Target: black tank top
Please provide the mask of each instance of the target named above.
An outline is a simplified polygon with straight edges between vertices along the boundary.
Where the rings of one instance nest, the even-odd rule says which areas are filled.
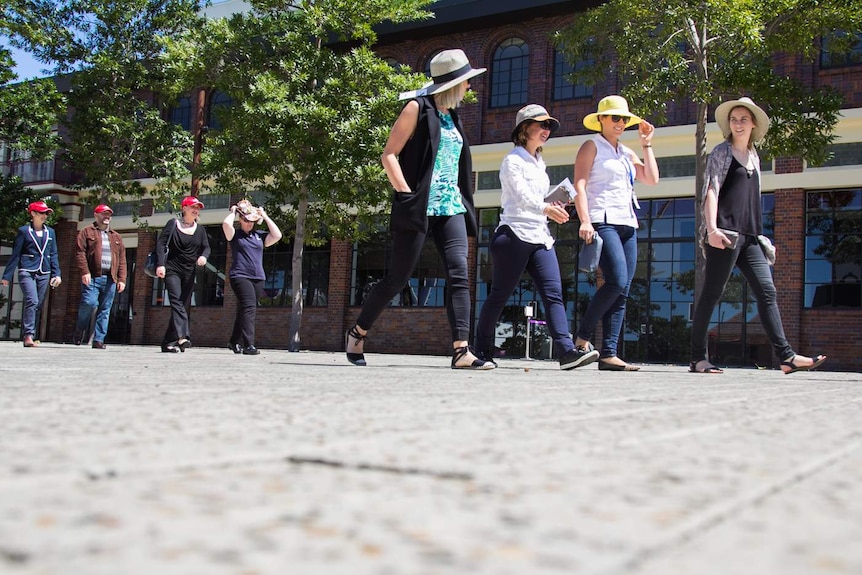
[[[756,236],[762,233],[762,222],[761,201],[758,175],[755,169],[750,172],[733,157],[728,173],[719,191],[718,198],[717,227],[733,230],[745,235]]]

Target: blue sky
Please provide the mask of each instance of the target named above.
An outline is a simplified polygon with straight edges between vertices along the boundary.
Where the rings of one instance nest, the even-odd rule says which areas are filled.
[[[13,60],[17,63],[14,69],[19,78],[15,81],[21,81],[32,78],[46,76],[41,71],[43,65],[36,61],[28,54],[14,48],[11,48]],[[6,45],[4,41],[2,45]]]

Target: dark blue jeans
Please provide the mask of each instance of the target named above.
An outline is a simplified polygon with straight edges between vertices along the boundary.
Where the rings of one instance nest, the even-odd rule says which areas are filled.
[[[19,283],[23,294],[22,325],[22,337],[35,336],[37,319],[46,297],[49,285],[50,277],[50,273],[39,273],[27,271],[23,271],[19,269],[18,274]]]
[[[735,265],[739,268],[756,298],[760,321],[770,340],[775,355],[781,360],[792,358],[795,354],[785,336],[777,302],[777,295],[770,268],[756,237],[748,235],[741,235],[736,249],[719,249],[706,245],[706,264],[702,292],[698,297],[691,329],[691,361],[708,360],[707,342],[710,319]]]
[[[76,333],[87,335],[93,311],[97,310],[93,336],[94,341],[104,342],[107,333],[111,309],[116,292],[116,284],[110,275],[91,277],[89,285],[81,284],[81,299],[76,327]]]
[[[569,332],[568,320],[563,302],[562,285],[558,261],[554,249],[546,250],[544,245],[527,243],[519,239],[508,226],[502,226],[495,234],[490,245],[490,250],[493,266],[491,290],[482,307],[476,328],[476,349],[489,357],[494,350],[496,325],[502,311],[525,270],[531,276],[547,311],[548,325],[558,358],[575,348]]]
[[[634,227],[601,223],[593,225],[603,241],[603,245],[599,265],[605,282],[596,292],[581,320],[577,336],[585,340],[591,340],[597,324],[602,320],[603,336],[600,352],[600,358],[616,357],[620,332],[624,322],[626,306],[630,286],[636,270],[637,256],[637,231]]]
[[[464,216],[460,214],[453,216],[428,216],[428,233],[414,232],[392,232],[393,244],[390,263],[384,278],[371,289],[356,322],[362,329],[369,330],[382,312],[407,283],[419,260],[428,234],[432,236],[438,251],[447,270],[446,299],[447,314],[452,334],[452,341],[468,341],[469,335],[471,309],[467,263],[467,236]]]

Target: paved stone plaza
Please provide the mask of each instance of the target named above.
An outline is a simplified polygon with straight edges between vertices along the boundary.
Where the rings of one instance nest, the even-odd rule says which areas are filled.
[[[84,575],[393,575],[572,574],[801,575],[862,574],[862,374],[824,371],[786,375],[774,370],[732,369],[719,376],[690,374],[684,366],[647,365],[638,373],[599,372],[594,365],[569,372],[559,372],[556,363],[505,360],[495,372],[453,371],[447,357],[369,355],[366,369],[349,365],[340,353],[265,351],[258,357],[236,356],[226,349],[194,348],[183,354],[162,354],[157,347],[110,346],[106,351],[50,343],[33,350],[5,341],[0,350],[0,573]]]

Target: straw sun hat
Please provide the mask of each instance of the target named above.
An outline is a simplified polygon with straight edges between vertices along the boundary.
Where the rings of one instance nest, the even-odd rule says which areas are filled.
[[[726,138],[730,135],[729,116],[731,111],[736,107],[742,106],[748,109],[754,117],[754,122],[756,125],[752,131],[752,137],[754,141],[759,141],[764,138],[769,128],[770,120],[768,115],[748,97],[741,98],[724,102],[717,107],[715,111],[715,120],[722,131],[724,137]]]
[[[643,121],[643,119],[631,113],[628,106],[626,99],[621,96],[615,95],[611,95],[599,100],[597,112],[588,115],[584,117],[583,122],[584,126],[589,129],[594,131],[601,132],[602,128],[598,116],[613,115],[623,116],[627,118],[625,126],[629,127]]]
[[[462,82],[485,72],[487,68],[472,68],[463,50],[458,49],[440,51],[430,62],[431,81],[418,90],[402,93],[399,99],[405,99],[419,96],[436,94],[446,91]]]

